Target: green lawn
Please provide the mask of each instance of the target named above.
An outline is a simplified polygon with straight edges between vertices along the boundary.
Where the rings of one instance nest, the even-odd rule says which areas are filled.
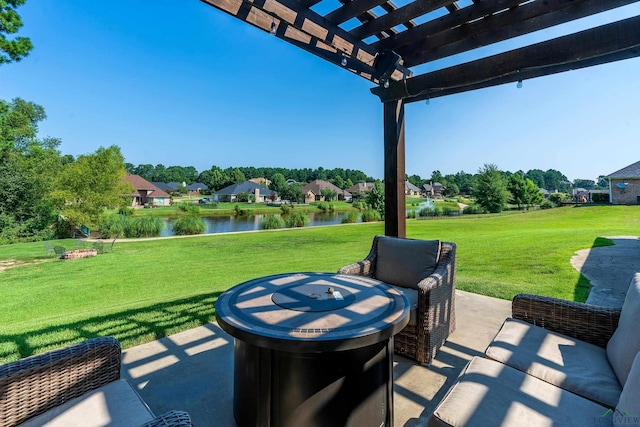
[[[361,259],[367,255],[373,235],[383,233],[382,222],[336,226],[131,242],[117,241],[114,252],[87,259],[61,261],[46,257],[42,242],[0,246],[0,268],[4,263],[17,262],[27,264],[0,272],[0,363],[99,335],[115,335],[126,348],[213,320],[215,300],[221,292],[242,281],[268,274],[292,271],[335,271],[341,266]],[[458,243],[457,284],[459,289],[507,299],[520,292],[526,292],[584,301],[588,292],[588,283],[571,266],[569,260],[576,250],[611,243],[600,237],[614,235],[640,235],[640,206],[591,206],[566,208],[505,215],[466,216],[451,218],[407,221],[407,237],[452,241]]]

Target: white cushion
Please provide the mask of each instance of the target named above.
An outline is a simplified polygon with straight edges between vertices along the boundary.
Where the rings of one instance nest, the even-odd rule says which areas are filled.
[[[403,287],[417,289],[418,282],[427,277],[435,271],[440,251],[440,240],[423,240],[403,239],[385,236],[380,236],[377,243],[377,252],[375,277],[384,282]]]
[[[638,326],[640,323],[640,273],[636,273],[631,281],[623,306],[618,326],[612,337],[607,345],[606,350],[609,361],[621,384],[624,386],[632,364],[635,357],[640,350],[640,333],[638,333]]]
[[[139,426],[154,419],[152,412],[136,392],[125,379],[120,379],[83,395],[24,422],[20,427],[38,427],[42,426],[51,427],[120,427]]]
[[[600,417],[607,412],[607,408],[590,401],[503,364],[492,360],[475,357],[465,368],[445,397],[436,408],[428,423],[428,427],[488,427],[492,426],[513,427],[550,427],[554,426],[571,427],[583,427],[593,425],[595,419],[601,427],[611,426],[612,417]]]
[[[640,397],[640,353],[638,353],[635,358],[619,400],[614,418],[620,418],[617,420],[620,426],[626,425],[629,426],[640,425]],[[631,422],[635,420],[635,424]]]
[[[546,330],[523,321],[508,318],[484,354],[490,358],[513,367],[547,382],[612,408],[617,404],[622,388],[609,362],[604,348]]]

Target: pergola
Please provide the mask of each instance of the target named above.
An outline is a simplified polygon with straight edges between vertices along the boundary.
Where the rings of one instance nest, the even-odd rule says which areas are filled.
[[[385,235],[406,237],[404,105],[409,103],[606,63],[640,56],[640,15],[626,19],[464,63],[415,75],[412,68],[451,56],[545,29],[636,2],[640,0],[404,0],[400,7],[390,0],[339,0],[338,7],[324,15],[317,12],[326,0],[201,0],[306,51],[371,81],[376,85],[370,90],[384,103],[384,163],[385,205]]]

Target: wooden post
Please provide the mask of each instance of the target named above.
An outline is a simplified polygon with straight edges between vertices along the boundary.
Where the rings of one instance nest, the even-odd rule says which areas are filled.
[[[392,100],[384,103],[384,174],[385,196],[385,235],[406,238],[405,171],[405,143],[404,120],[404,100]]]

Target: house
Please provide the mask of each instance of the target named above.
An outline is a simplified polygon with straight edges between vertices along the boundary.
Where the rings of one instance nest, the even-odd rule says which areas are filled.
[[[248,180],[252,182],[253,182],[266,188],[267,188],[271,185],[271,181],[266,178],[262,177],[257,177],[259,178],[253,178]]]
[[[442,196],[442,194],[446,188],[440,183],[438,182],[434,182],[432,183],[423,185],[423,189],[422,194],[426,196]]]
[[[305,203],[316,201],[324,201],[324,198],[321,193],[323,189],[329,189],[335,191],[337,196],[337,200],[351,201],[352,197],[351,193],[345,190],[341,189],[333,184],[326,181],[320,180],[315,180],[301,188],[305,197]]]
[[[640,161],[639,161],[606,176],[609,182],[609,199],[611,204],[624,204],[628,205],[633,204],[640,204]]]
[[[165,191],[141,177],[139,175],[127,174],[123,180],[132,184],[135,190],[130,196],[132,197],[131,206],[134,207],[138,207],[147,205],[158,206],[170,206],[171,202],[171,196]]]
[[[207,191],[209,189],[207,185],[203,183],[194,183],[187,186],[188,195],[193,196],[197,196],[203,193],[203,191]]]
[[[237,196],[242,193],[247,193],[255,197],[255,202],[260,203],[277,200],[278,196],[276,192],[263,187],[256,183],[251,181],[246,181],[239,184],[233,184],[217,191],[214,195],[214,201],[227,202],[233,202],[237,200]]]
[[[168,193],[170,193],[174,191],[174,188],[172,188],[167,184],[163,182],[151,182],[151,184]]]
[[[362,183],[358,183],[346,189],[351,194],[353,199],[364,198],[370,192],[374,185],[374,183],[368,183],[364,182]]]
[[[418,196],[422,193],[421,192],[420,188],[408,181],[405,181],[405,194],[409,196]]]

